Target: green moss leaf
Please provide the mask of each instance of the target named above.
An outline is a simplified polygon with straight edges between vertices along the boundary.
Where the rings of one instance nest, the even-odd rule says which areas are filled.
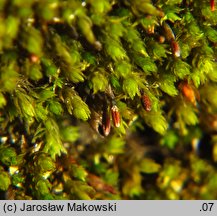
[[[179,59],[177,59],[174,63],[173,70],[174,74],[181,79],[183,79],[188,75],[190,74],[190,69],[191,69],[190,65],[183,61]]]
[[[3,94],[1,92],[0,95],[0,108],[4,107],[5,106],[7,102]]]
[[[142,114],[147,125],[149,125],[151,127],[157,132],[163,135],[164,135],[168,127],[168,124],[166,120],[163,115],[159,112],[145,113],[144,111],[143,114]]]
[[[162,44],[156,43],[156,42],[152,44],[149,45],[151,45],[150,49],[151,48],[150,52],[151,52],[154,59],[162,60],[160,59],[168,57],[167,56],[165,46]]]
[[[111,7],[111,6],[108,0],[99,0],[93,1],[89,0],[91,1],[86,1],[91,4],[91,9],[94,15],[95,14],[103,14],[109,11]]]
[[[95,193],[94,189],[85,183],[86,182],[80,181],[75,181],[69,180],[68,182],[67,180],[65,187],[70,191],[71,197],[72,198],[74,199],[89,200],[92,198]]]
[[[16,165],[17,163],[17,155],[15,149],[11,147],[7,146],[1,146],[0,149],[0,160],[3,164],[7,166]]]
[[[4,191],[8,191],[7,190],[11,184],[11,179],[8,173],[4,171],[1,170],[0,173],[0,190]]]
[[[0,74],[0,85],[1,83],[0,89],[3,91],[11,92],[15,89],[18,78],[18,73],[11,67],[13,67],[12,64],[10,69],[10,67],[8,68],[2,68]]]
[[[18,32],[20,21],[19,19],[16,18],[18,17],[10,16],[8,18],[7,16],[6,22],[7,30],[6,28],[6,33],[7,37],[11,38],[11,39],[15,38]]]
[[[173,96],[177,95],[178,93],[178,91],[175,86],[175,77],[171,75],[167,74],[164,74],[161,79],[160,86],[161,90],[168,94],[168,95]]]
[[[144,159],[141,161],[140,168],[141,172],[148,173],[146,174],[154,173],[158,172],[160,170],[161,166],[161,165],[157,163],[150,159]]]
[[[108,141],[108,142],[105,147],[107,153],[114,154],[118,154],[123,153],[125,144],[125,142],[122,138],[115,135],[111,137]]]
[[[23,32],[22,30],[22,38],[21,42],[23,47],[28,50],[29,53],[33,53],[37,55],[38,56],[42,56],[43,39],[40,31],[37,29],[31,26],[29,26],[25,28]]]
[[[169,130],[164,136],[161,141],[161,143],[160,141],[161,145],[168,147],[170,149],[174,149],[174,148],[177,144],[179,140],[178,136],[173,130]]]
[[[69,102],[67,104],[67,108],[70,114],[72,114],[77,118],[82,120],[85,121],[90,117],[90,111],[86,103],[82,101],[82,99],[77,95],[73,96],[72,98],[68,98],[69,100]]]
[[[52,158],[47,155],[43,153],[38,155],[37,155],[35,164],[36,168],[41,175],[46,174],[48,172],[52,172],[54,171],[56,167],[54,161],[53,162]]]
[[[216,85],[205,85],[201,90],[201,98],[203,101],[209,105],[211,105],[213,107],[217,108],[217,99],[216,101],[217,92]]]
[[[99,91],[105,91],[106,87],[108,86],[108,82],[107,78],[103,75],[103,72],[95,72],[91,80],[92,81],[94,94],[95,94]]]
[[[38,103],[37,105],[36,103],[35,111],[37,120],[38,119],[40,119],[44,121],[47,119],[48,111],[47,109],[43,107],[42,103]]]
[[[135,55],[134,54],[133,58],[136,64],[143,69],[144,72],[148,74],[155,72],[157,72],[157,67],[153,60],[150,58],[146,57],[146,58],[141,56]]]
[[[56,115],[61,115],[63,113],[63,109],[61,103],[55,100],[51,100],[48,102],[49,106],[49,110]]]
[[[128,75],[131,71],[131,65],[127,62],[125,61],[121,61],[123,62],[117,62],[115,66],[115,73],[116,73],[118,77],[127,77]]]
[[[63,145],[60,136],[59,128],[58,126],[54,119],[53,119],[50,118],[45,121],[46,133],[46,140],[45,145],[43,149],[44,152],[50,154],[52,159],[55,159],[56,157],[61,155],[61,153],[66,153],[66,150]]]
[[[78,140],[79,136],[79,132],[77,127],[71,126],[66,126],[68,127],[64,127],[60,129],[60,133],[61,133],[62,140],[69,142],[76,142],[74,141]]]
[[[81,166],[74,164],[70,166],[70,175],[74,178],[76,178],[82,181],[85,181],[87,176],[88,175],[86,170]]]
[[[124,79],[123,84],[123,89],[126,94],[129,95],[130,98],[133,99],[137,93],[138,96],[140,94],[139,91],[137,80],[133,77],[128,77],[130,78]]]
[[[217,43],[217,31],[213,28],[209,26],[206,26],[205,28],[205,32],[209,40],[214,43]]]
[[[77,24],[80,30],[85,37],[89,43],[94,44],[94,43],[96,40],[95,36],[92,30],[92,22],[89,18],[89,17],[83,15],[78,17]]]
[[[106,37],[105,42],[105,48],[108,55],[115,61],[126,59],[127,57],[126,53],[124,49],[120,43],[120,42],[108,37]]]
[[[17,109],[17,110],[21,116],[25,118],[27,121],[31,122],[32,120],[36,115],[34,104],[34,99],[25,93],[21,92],[22,91],[17,91],[16,94],[17,97],[14,100],[15,105]]]
[[[52,186],[50,182],[48,180],[44,179],[39,179],[41,180],[38,180],[35,186],[37,192],[38,198],[39,199],[44,199],[44,196],[48,196],[46,195],[50,194],[50,190]]]
[[[179,112],[178,114],[184,122],[188,125],[196,125],[199,121],[194,109],[190,106],[182,105],[184,106],[180,106],[178,110]]]

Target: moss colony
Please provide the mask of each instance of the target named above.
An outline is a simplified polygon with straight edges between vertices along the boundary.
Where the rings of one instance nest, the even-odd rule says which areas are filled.
[[[213,1],[203,0],[68,0],[0,0],[0,198],[5,199],[217,199],[217,39],[217,12]]]

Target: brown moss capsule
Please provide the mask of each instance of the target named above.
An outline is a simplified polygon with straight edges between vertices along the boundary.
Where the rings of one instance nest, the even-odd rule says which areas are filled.
[[[34,63],[39,63],[39,61],[40,61],[38,56],[34,54],[31,54],[30,57],[29,57],[31,62]]]
[[[100,191],[112,193],[112,194],[116,194],[117,193],[114,187],[110,185],[105,183],[101,178],[93,174],[89,173],[87,177],[87,180],[88,184],[92,186],[95,190]]]
[[[113,105],[111,109],[112,116],[113,122],[115,127],[120,127],[120,115],[118,107],[115,105]]]
[[[196,97],[195,92],[192,86],[187,83],[188,82],[184,82],[180,84],[179,87],[183,95],[186,99],[187,100],[193,104],[195,107],[196,105]]]
[[[102,122],[101,115],[97,112],[95,112],[92,108],[91,113],[91,117],[89,121],[90,124],[93,129],[102,136],[104,136],[103,130],[102,127]]]
[[[165,41],[165,37],[161,35],[160,35],[158,39],[159,43],[164,43]]]
[[[110,132],[111,126],[110,117],[110,113],[107,109],[106,106],[103,111],[102,122],[103,135],[106,136],[108,136]]]
[[[154,25],[149,25],[147,31],[148,34],[154,34],[155,30]]]
[[[101,51],[102,49],[102,45],[99,41],[95,41],[93,44],[96,50]]]
[[[172,29],[171,28],[165,21],[163,24],[163,26],[164,34],[168,42],[169,41],[174,41],[175,40],[175,36]]]
[[[143,95],[141,98],[141,102],[144,109],[149,112],[150,110],[151,112],[152,104],[150,99],[147,95]]]
[[[171,46],[172,52],[175,57],[180,57],[181,54],[179,45],[177,41],[173,40],[171,42]]]
[[[214,0],[210,0],[210,3],[211,11],[214,11],[215,9],[215,1]]]

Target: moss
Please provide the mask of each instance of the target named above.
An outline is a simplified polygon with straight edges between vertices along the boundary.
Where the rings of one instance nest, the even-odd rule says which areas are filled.
[[[216,27],[217,21],[216,10],[212,11],[208,1],[161,0],[157,1],[143,0],[85,0],[62,1],[58,0],[0,1],[0,183],[0,196],[6,199],[216,199],[216,135],[217,128],[216,83],[216,44],[217,38]]]

